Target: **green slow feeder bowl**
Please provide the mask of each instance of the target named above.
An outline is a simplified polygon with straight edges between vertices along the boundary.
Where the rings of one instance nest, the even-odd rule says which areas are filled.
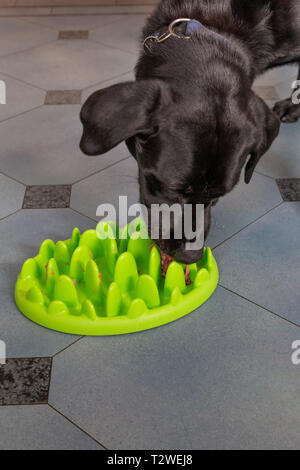
[[[186,285],[184,271],[185,267],[175,261],[169,265],[165,280],[161,274],[161,259],[159,250],[148,237],[144,239],[137,235],[143,229],[142,222],[137,225],[135,220],[136,232],[129,237],[129,225],[121,232],[113,223],[103,223],[98,226],[98,232],[109,234],[108,238],[98,236],[96,230],[89,230],[81,235],[79,230],[75,227],[71,239],[55,243],[51,240],[44,241],[37,256],[26,261],[17,280],[15,291],[16,304],[23,314],[31,320],[45,327],[62,332],[79,335],[114,335],[131,333],[149,329],[174,321],[198,308],[213,294],[218,282],[218,268],[210,248],[205,248],[204,257],[196,264],[190,265],[190,273],[191,285]]]

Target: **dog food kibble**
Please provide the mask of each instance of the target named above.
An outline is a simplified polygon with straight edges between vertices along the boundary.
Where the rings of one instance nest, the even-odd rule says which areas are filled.
[[[165,278],[168,268],[170,265],[174,260],[172,257],[167,255],[168,254],[161,253],[161,265],[163,278],[164,276]]]
[[[191,279],[190,278],[190,269],[188,265],[186,266],[185,275],[185,280],[187,285],[191,285],[192,283]]]
[[[160,251],[161,257],[161,266],[162,276],[166,278],[166,274],[169,267],[172,262],[175,261],[174,258]],[[191,285],[192,283],[191,279],[190,278],[190,269],[188,265],[187,264],[185,271],[185,277],[186,285]],[[153,247],[157,245],[153,244],[149,247],[151,251]]]

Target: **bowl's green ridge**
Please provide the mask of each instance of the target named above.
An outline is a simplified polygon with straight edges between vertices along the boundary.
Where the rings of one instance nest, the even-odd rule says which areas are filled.
[[[150,329],[173,321],[193,311],[205,302],[212,294],[216,288],[219,278],[217,265],[210,248],[205,248],[203,258],[196,264],[190,265],[191,285],[186,285],[184,272],[185,266],[174,261],[169,266],[165,280],[161,274],[161,254],[148,236],[144,239],[138,236],[139,230],[143,230],[143,221],[137,224],[135,220],[135,226],[138,231],[129,236],[129,225],[121,231],[112,223],[100,223],[96,230],[88,230],[81,235],[79,230],[75,227],[71,239],[55,243],[51,240],[45,240],[40,247],[39,254],[25,262],[17,281],[15,291],[15,298],[17,306],[26,317],[45,327],[62,332],[80,335],[113,335],[130,333]],[[104,239],[96,234],[102,231],[108,233],[109,237]]]

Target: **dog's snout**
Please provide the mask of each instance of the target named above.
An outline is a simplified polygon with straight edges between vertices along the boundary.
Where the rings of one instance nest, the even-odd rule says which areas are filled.
[[[97,127],[94,121],[93,113],[93,108],[91,105],[92,101],[90,97],[83,106],[80,112],[80,120],[83,127],[83,131],[79,146],[81,150],[85,155],[90,156],[96,156],[102,154],[102,148],[97,130]]]
[[[204,249],[198,250],[192,251],[194,250],[187,250],[184,248],[177,250],[177,251],[175,255],[175,259],[177,262],[190,265],[196,263],[203,257]]]
[[[81,150],[85,155],[90,156],[94,156],[99,155],[99,149],[88,136],[85,130],[84,131],[79,145]]]

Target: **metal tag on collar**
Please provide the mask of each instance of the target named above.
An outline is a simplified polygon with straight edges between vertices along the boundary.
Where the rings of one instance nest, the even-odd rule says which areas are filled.
[[[179,35],[174,29],[176,25],[186,22],[187,23],[191,22],[192,20],[188,18],[180,18],[175,20],[168,26],[168,30],[160,36],[159,33],[157,33],[147,37],[144,41],[144,47],[145,51],[147,47],[148,51],[150,49],[148,43],[150,41],[157,43],[162,43],[164,42],[171,37],[175,37],[179,38],[190,39],[191,36]]]

